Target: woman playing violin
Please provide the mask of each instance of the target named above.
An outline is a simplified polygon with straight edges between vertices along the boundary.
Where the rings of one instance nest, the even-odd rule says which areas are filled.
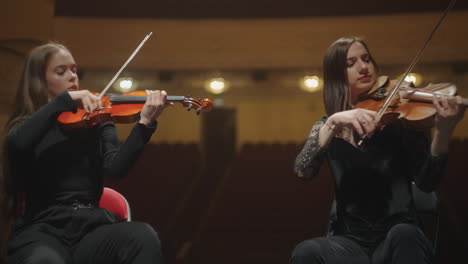
[[[103,188],[103,173],[118,178],[125,176],[156,129],[157,124],[156,119],[170,103],[166,102],[166,93],[162,91],[147,91],[147,100],[141,112],[141,117],[124,143],[120,145],[114,124],[110,122],[101,123],[92,128],[79,129],[64,131],[57,122],[58,115],[63,112],[76,111],[79,106],[91,113],[100,106],[98,98],[87,90],[80,90],[77,74],[77,66],[69,50],[61,44],[49,43],[33,49],[27,57],[11,115],[6,124],[5,148],[7,153],[4,163],[8,169],[9,191],[17,212],[21,212],[17,217],[8,247],[8,263],[161,263],[161,247],[157,233],[147,223],[133,222],[121,222],[112,212],[97,207]]]
[[[335,184],[336,200],[336,217],[331,224],[331,231],[327,237],[316,238],[304,241],[295,247],[290,258],[291,263],[432,263],[432,246],[420,227],[413,203],[411,186],[413,182],[425,192],[433,191],[440,179],[446,166],[449,141],[456,125],[465,113],[461,97],[450,97],[442,96],[434,97],[433,103],[437,111],[435,118],[432,140],[428,137],[428,131],[418,131],[410,129],[401,122],[389,123],[382,128],[377,120],[377,112],[353,107],[360,101],[368,96],[368,92],[385,83],[378,75],[378,67],[363,39],[351,38],[340,38],[330,46],[324,58],[324,103],[327,116],[315,123],[304,146],[295,161],[295,172],[300,179],[310,179],[317,175],[320,167],[324,160],[328,161]],[[357,143],[363,139],[365,143],[361,145]]]

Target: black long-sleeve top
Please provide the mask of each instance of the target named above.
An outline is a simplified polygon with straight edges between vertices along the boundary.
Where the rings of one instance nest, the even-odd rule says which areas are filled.
[[[156,123],[151,129],[141,124],[136,124],[125,142],[121,145],[117,135],[116,129],[112,122],[102,123],[94,128],[78,129],[67,131],[62,130],[57,121],[58,114],[67,111],[74,111],[78,108],[67,92],[63,92],[11,130],[7,136],[7,149],[9,158],[12,181],[17,184],[23,184],[26,195],[26,216],[31,217],[50,206],[61,204],[69,204],[75,201],[97,203],[102,193],[103,183],[103,174],[107,173],[114,177],[123,177],[129,170],[156,128]]]
[[[428,133],[408,129],[399,124],[387,125],[382,131],[378,132],[365,142],[363,147],[358,149],[343,139],[335,136],[327,147],[321,147],[318,140],[320,128],[325,124],[326,117],[315,123],[307,140],[302,150],[297,156],[294,169],[299,178],[310,179],[317,175],[324,160],[328,161],[331,172],[334,179],[337,205],[337,217],[334,234],[343,235],[348,235],[364,243],[375,243],[382,239],[390,228],[397,223],[418,223],[413,204],[411,185],[413,181],[424,191],[429,192],[433,190],[440,179],[447,162],[447,154],[435,157],[431,155]]]

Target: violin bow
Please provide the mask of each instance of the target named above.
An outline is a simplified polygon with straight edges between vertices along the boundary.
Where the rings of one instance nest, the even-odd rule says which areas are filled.
[[[388,97],[384,104],[381,108],[378,113],[377,120],[380,120],[386,110],[397,93],[400,89],[401,85],[405,79],[412,70],[421,57],[423,52],[426,48],[434,35],[439,28],[448,13],[454,5],[456,1],[457,0],[452,0],[449,5],[444,12],[436,25],[428,37],[428,38],[424,44],[410,64],[408,68],[399,81],[396,86]]]
[[[141,42],[138,46],[119,70],[114,76],[111,80],[99,95],[98,98],[99,99],[100,99],[105,95],[107,91],[110,87],[120,75],[121,73],[134,57],[149,38],[152,34],[152,32],[151,32],[146,35],[146,36]]]

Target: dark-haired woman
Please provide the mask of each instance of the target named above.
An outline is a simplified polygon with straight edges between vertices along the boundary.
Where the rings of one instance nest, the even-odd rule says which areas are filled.
[[[376,121],[376,112],[354,107],[359,101],[380,93],[387,94],[388,78],[378,75],[378,67],[367,46],[363,40],[351,37],[339,39],[330,46],[324,58],[323,68],[324,74],[324,100],[326,116],[314,124],[305,144],[295,161],[295,172],[299,178],[310,179],[317,175],[321,165],[325,159],[329,164],[335,185],[336,197],[336,219],[331,225],[332,229],[329,236],[316,238],[304,241],[295,247],[289,262],[293,263],[432,263],[432,256],[431,244],[419,226],[412,198],[412,182],[427,193],[433,191],[440,179],[447,161],[448,144],[455,127],[464,115],[464,108],[460,97],[450,97],[442,96],[434,98],[433,103],[437,110],[432,141],[426,131],[417,131],[409,128],[403,123],[388,124],[381,130]],[[357,143],[364,138],[366,142],[361,146]]]

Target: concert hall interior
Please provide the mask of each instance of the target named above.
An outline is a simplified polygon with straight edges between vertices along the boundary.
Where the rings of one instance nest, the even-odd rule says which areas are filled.
[[[160,235],[166,264],[220,263],[229,264],[287,263],[294,245],[306,239],[326,234],[335,189],[327,166],[321,167],[320,176],[310,181],[302,181],[294,175],[293,164],[314,122],[323,116],[322,69],[323,55],[330,44],[341,36],[357,36],[365,39],[378,63],[381,73],[395,79],[402,75],[426,40],[449,1],[402,0],[386,1],[330,1],[296,0],[283,1],[215,0],[135,0],[131,1],[89,0],[71,1],[61,0],[6,0],[1,2],[0,29],[0,121],[4,124],[18,83],[23,60],[31,48],[51,40],[65,44],[71,51],[79,67],[80,88],[100,93],[148,32],[154,33],[122,73],[110,90],[114,93],[150,89],[165,90],[168,94],[212,99],[214,106],[212,111],[198,115],[177,103],[163,112],[156,132],[128,177],[120,180],[106,179],[105,185],[121,192],[128,200],[132,210],[132,220],[150,223]],[[440,263],[455,263],[460,259],[468,259],[468,162],[468,119],[466,115],[455,130],[450,146],[448,167],[436,191],[440,200],[440,226],[436,259]],[[468,1],[458,1],[443,22],[412,72],[418,88],[433,83],[454,83],[462,97],[468,98]],[[132,124],[116,124],[122,140],[129,134]],[[435,220],[428,216],[427,230],[431,238],[435,230]]]

